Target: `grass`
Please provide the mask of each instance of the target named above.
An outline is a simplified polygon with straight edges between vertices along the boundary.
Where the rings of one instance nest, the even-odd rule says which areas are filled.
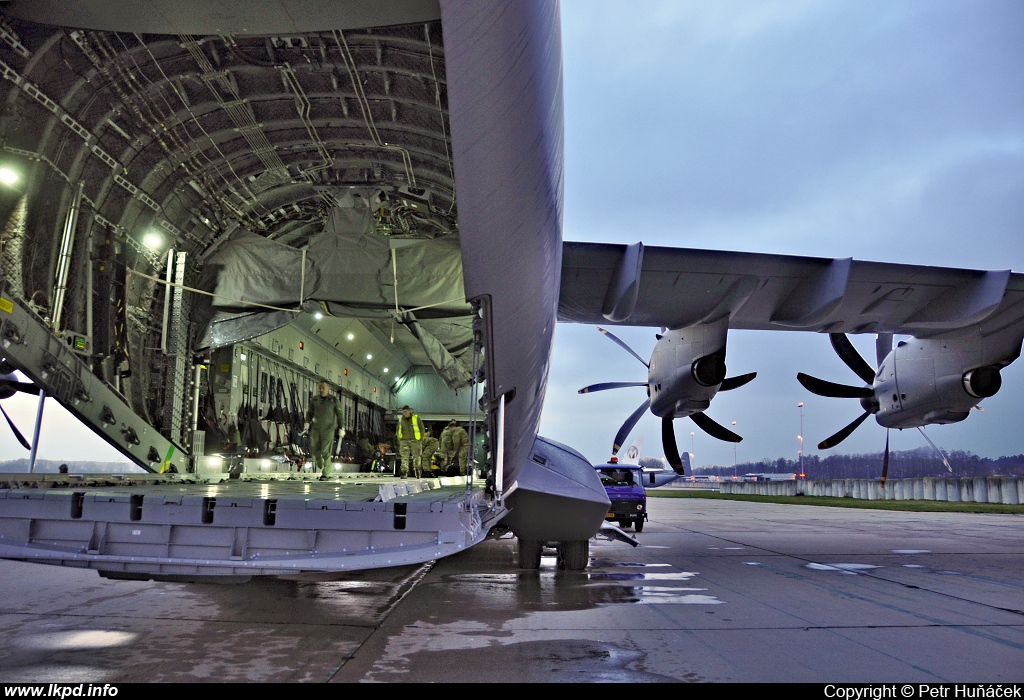
[[[725,494],[718,492],[698,490],[674,490],[648,489],[647,496],[658,498],[689,498],[744,501],[762,503],[772,503],[868,509],[919,512],[946,512],[1024,514],[1024,505],[1011,505],[988,503],[930,501],[923,500],[879,501],[848,498],[809,496],[782,496]]]

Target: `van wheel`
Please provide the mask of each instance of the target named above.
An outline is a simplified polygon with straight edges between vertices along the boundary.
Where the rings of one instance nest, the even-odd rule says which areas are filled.
[[[582,571],[586,569],[589,562],[589,540],[584,540],[580,541],[567,541],[559,543],[557,549],[557,564],[559,569],[564,569],[572,571]]]
[[[642,532],[644,525],[644,521],[642,516],[635,521],[634,525],[636,533]]]
[[[518,564],[520,569],[535,570],[539,569],[541,558],[543,542],[535,540],[525,540],[519,537],[518,542]]]

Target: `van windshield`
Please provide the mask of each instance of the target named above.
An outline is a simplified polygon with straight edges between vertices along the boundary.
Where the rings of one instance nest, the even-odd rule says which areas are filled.
[[[603,486],[631,486],[636,485],[633,470],[613,469],[603,469],[599,470]]]

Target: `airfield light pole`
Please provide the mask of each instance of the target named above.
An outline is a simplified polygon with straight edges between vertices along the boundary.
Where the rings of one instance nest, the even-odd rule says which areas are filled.
[[[798,435],[800,446],[799,453],[798,451],[799,459],[800,474],[799,476],[802,480],[805,476],[803,461],[803,444],[804,440],[803,433],[803,411],[804,403],[799,401],[798,406],[800,414],[800,434]]]
[[[737,447],[736,443],[732,443],[734,444],[734,475],[738,474],[737,473]],[[732,425],[735,429],[736,424],[737,426],[737,421],[732,421]]]
[[[692,470],[694,466],[694,459],[695,455],[694,444],[694,439],[695,433],[691,431],[691,449],[690,453],[691,469]]]

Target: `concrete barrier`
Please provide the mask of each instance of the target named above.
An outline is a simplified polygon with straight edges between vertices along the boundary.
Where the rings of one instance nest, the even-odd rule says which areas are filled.
[[[973,479],[968,479],[959,479],[960,487],[960,502],[974,502],[974,496]]]
[[[998,477],[986,477],[987,502],[992,503],[1002,503],[1001,488],[1001,479]]]
[[[1013,477],[999,477],[1001,484],[1001,503],[1011,505],[1019,504],[1017,479]]]
[[[930,500],[956,502],[996,503],[1014,505],[1024,503],[1024,477],[990,477],[956,478],[926,477],[911,479],[890,479],[882,489],[880,482],[872,479],[849,479],[760,482],[721,482],[720,489],[722,493],[753,495],[793,496],[799,494],[868,500]]]

